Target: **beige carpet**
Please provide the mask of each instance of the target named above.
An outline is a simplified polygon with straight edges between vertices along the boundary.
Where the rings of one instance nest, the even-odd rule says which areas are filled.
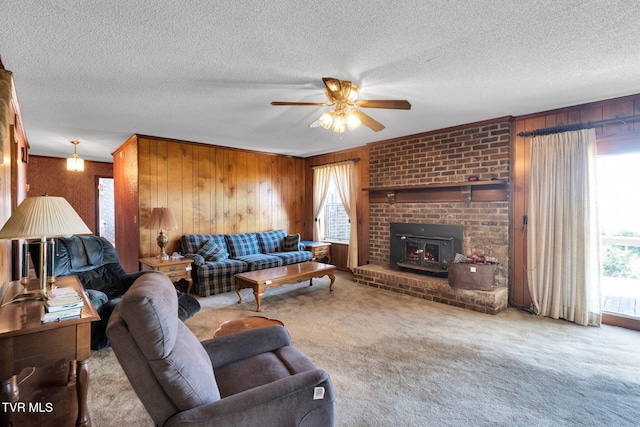
[[[538,317],[511,308],[495,316],[481,314],[355,284],[347,274],[340,274],[331,294],[328,290],[328,278],[315,279],[312,287],[305,283],[267,290],[260,315],[283,321],[297,346],[332,376],[337,398],[337,426],[637,426],[640,419],[640,332],[609,326],[594,328]],[[129,384],[112,352],[108,350],[92,353],[89,404],[94,427],[129,425],[149,426],[153,424]],[[234,293],[199,299],[203,309],[186,323],[200,339],[208,338],[223,320],[255,315],[255,302],[250,290],[243,290],[243,304],[238,304]]]

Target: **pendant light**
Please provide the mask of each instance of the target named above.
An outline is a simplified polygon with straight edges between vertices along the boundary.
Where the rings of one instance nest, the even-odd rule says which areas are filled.
[[[78,141],[73,140],[69,141],[74,145],[74,152],[73,157],[67,158],[67,170],[72,171],[84,171],[84,160],[78,157],[76,150],[77,146],[80,142]]]

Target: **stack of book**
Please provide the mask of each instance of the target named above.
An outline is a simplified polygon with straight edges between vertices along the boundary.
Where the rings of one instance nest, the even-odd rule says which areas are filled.
[[[83,305],[83,301],[80,295],[72,287],[57,287],[46,293],[48,294],[44,302],[45,309],[45,313],[42,319],[44,323],[78,317],[81,315]]]

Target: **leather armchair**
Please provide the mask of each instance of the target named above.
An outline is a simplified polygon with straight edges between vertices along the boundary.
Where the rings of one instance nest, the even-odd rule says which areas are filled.
[[[131,384],[157,426],[249,426],[253,425],[281,427],[292,426],[331,426],[335,424],[333,387],[328,373],[318,368],[301,352],[293,346],[288,332],[281,326],[271,326],[239,332],[199,342],[193,333],[177,318],[177,298],[170,281],[162,275],[145,274],[138,278],[126,293],[112,314],[107,329],[107,335],[114,351]]]
[[[92,330],[91,349],[98,350],[108,346],[105,330],[111,313],[123,294],[128,290],[131,285],[143,272],[136,272],[128,274],[122,269],[118,255],[114,247],[107,239],[97,236],[73,236],[66,238],[56,238],[54,265],[55,276],[77,275],[102,320],[92,323]],[[181,320],[185,320],[200,310],[200,306],[197,300],[191,296],[178,291],[180,303],[178,308]],[[40,243],[30,243],[29,249],[37,276],[40,271]]]

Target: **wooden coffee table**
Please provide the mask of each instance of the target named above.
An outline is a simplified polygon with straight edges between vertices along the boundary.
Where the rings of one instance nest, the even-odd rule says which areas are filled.
[[[219,328],[214,333],[214,338],[241,331],[274,325],[285,326],[282,322],[276,319],[271,319],[260,316],[252,316],[250,317],[244,317],[237,319],[228,320],[221,324]]]
[[[312,286],[312,279],[325,276],[329,276],[331,280],[330,285],[330,292],[335,281],[335,266],[316,262],[305,262],[290,265],[248,272],[236,274],[235,277],[237,282],[236,289],[239,299],[238,303],[242,303],[242,298],[240,292],[241,288],[251,288],[255,297],[257,306],[256,310],[258,313],[261,309],[261,300],[263,295],[267,288],[274,288],[286,284],[293,284],[308,280]]]

